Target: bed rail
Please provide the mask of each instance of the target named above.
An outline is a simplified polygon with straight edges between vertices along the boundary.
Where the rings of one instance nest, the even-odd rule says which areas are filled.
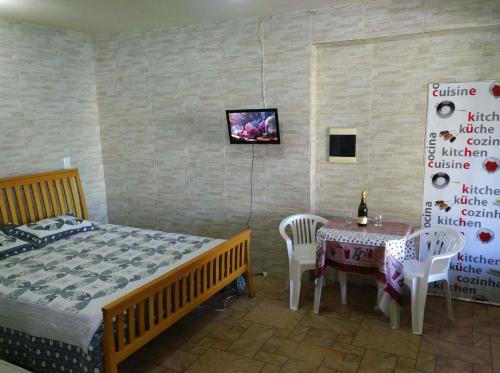
[[[250,266],[250,230],[246,230],[233,237],[198,257],[171,271],[115,301],[103,307],[104,333],[104,360],[106,373],[117,373],[117,365],[122,361],[168,328],[196,307],[241,275],[246,275],[248,296],[254,297],[254,289]]]

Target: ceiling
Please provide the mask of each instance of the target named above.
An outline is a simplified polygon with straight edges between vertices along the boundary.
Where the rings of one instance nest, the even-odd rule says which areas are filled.
[[[0,16],[16,20],[40,24],[53,27],[76,30],[92,34],[117,32],[135,30],[143,30],[168,26],[198,23],[250,16],[260,16],[292,11],[308,10],[348,3],[350,0],[0,0]]]

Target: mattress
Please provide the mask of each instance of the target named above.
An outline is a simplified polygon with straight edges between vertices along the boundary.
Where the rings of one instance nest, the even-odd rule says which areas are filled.
[[[87,353],[92,340],[102,323],[102,307],[220,244],[224,240],[140,229],[108,224],[97,224],[100,230],[82,233],[58,241],[43,248],[10,257],[0,261],[0,326],[36,337],[56,341],[76,347]]]

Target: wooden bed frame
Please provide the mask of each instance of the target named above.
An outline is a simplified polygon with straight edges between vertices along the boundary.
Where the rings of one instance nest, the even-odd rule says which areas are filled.
[[[106,373],[117,373],[118,364],[168,328],[188,313],[241,275],[246,276],[248,297],[254,297],[254,290],[250,264],[250,230],[245,230],[214,248],[103,307],[103,336],[104,368]],[[73,213],[79,218],[88,219],[88,212],[81,182],[77,168],[54,171],[0,180],[0,226],[10,223],[23,224],[62,214]]]

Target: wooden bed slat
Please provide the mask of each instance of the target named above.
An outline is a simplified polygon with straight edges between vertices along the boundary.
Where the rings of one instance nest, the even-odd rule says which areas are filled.
[[[54,181],[51,180],[47,182],[47,183],[50,195],[51,203],[53,210],[54,216],[60,215],[61,211],[59,207],[59,203],[56,196],[54,186]]]
[[[158,293],[157,308],[157,315],[158,319],[157,319],[160,324],[164,318],[164,290],[165,289],[161,288]]]
[[[118,346],[118,350],[123,349],[123,347],[125,343],[124,330],[124,314],[120,314],[116,316],[117,332]]]
[[[26,198],[22,201],[26,201],[26,205],[28,209],[29,219],[30,222],[33,222],[37,220],[35,215],[34,206],[33,201],[34,203],[34,198],[32,198],[30,187],[32,186],[30,184],[26,184],[22,186],[22,191],[25,197]]]
[[[19,222],[16,205],[15,205],[13,197],[13,188],[9,188],[5,190],[7,191],[6,192],[8,204],[8,208],[10,212],[11,223],[15,224],[19,224]]]
[[[19,224],[25,224],[46,218],[72,212],[79,218],[88,219],[86,204],[81,185],[78,169],[66,169],[25,176],[14,177],[0,180],[0,228],[8,223]]]
[[[155,295],[154,293],[150,295],[148,299],[149,303],[148,304],[148,330],[151,330],[153,327],[155,323],[154,316],[155,309],[154,308],[154,301]]]
[[[31,186],[35,202],[35,203],[37,218],[36,220],[40,220],[44,218],[44,217],[41,200],[40,197],[40,193],[39,188],[40,190],[40,185],[36,183],[32,183]]]
[[[70,179],[69,182],[71,191],[71,195],[75,211],[74,211],[77,216],[82,214],[82,212],[80,204],[78,202],[79,199],[77,189],[76,183],[74,179]]]
[[[73,202],[71,193],[70,193],[68,184],[69,180],[67,179],[61,179],[61,182],[63,186],[63,190],[65,195],[65,199],[68,213],[72,213],[74,214],[76,209]]]
[[[7,222],[9,220],[7,211],[8,212],[7,206],[5,203],[3,190],[0,190],[0,216],[3,222]]]
[[[61,185],[61,179],[56,179],[55,181],[54,179],[55,188],[57,193],[59,204],[59,209],[63,215],[67,214],[68,212],[66,206],[65,199],[63,195],[63,189]]]
[[[17,185],[13,188],[15,189],[15,193],[17,204],[17,208],[20,214],[22,222],[29,221],[27,218],[26,213],[25,204],[23,200],[23,197],[21,189],[21,185]]]
[[[166,319],[169,319],[172,311],[172,304],[171,300],[172,290],[171,286],[167,286],[166,289],[166,309],[165,316],[166,314]]]
[[[128,342],[132,344],[135,339],[136,335],[136,330],[135,325],[136,327],[135,321],[135,317],[134,313],[135,307],[133,304],[127,311],[127,321],[128,331],[129,335]]]

